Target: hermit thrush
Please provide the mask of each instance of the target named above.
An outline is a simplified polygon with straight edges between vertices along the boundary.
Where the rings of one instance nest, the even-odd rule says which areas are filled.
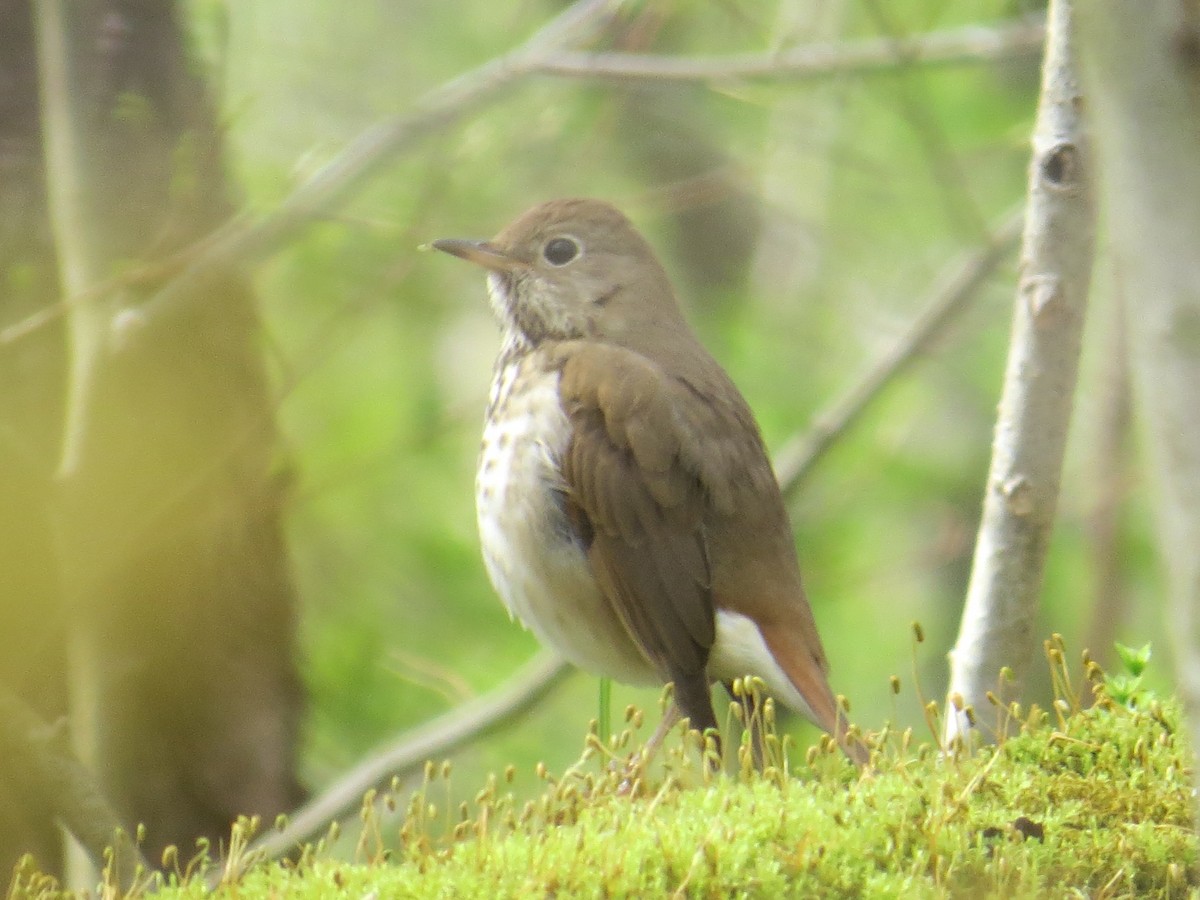
[[[709,686],[747,675],[759,676],[772,694],[842,741],[846,753],[862,763],[863,747],[845,740],[845,723],[826,678],[828,664],[801,581],[792,533],[756,422],[744,398],[688,327],[665,272],[648,244],[621,213],[601,201],[570,198],[535,206],[489,241],[438,240],[432,246],[487,268],[488,293],[504,334],[490,393],[476,484],[478,522],[487,571],[510,612],[578,667],[628,683],[674,683],[675,704],[697,730],[717,727]]]

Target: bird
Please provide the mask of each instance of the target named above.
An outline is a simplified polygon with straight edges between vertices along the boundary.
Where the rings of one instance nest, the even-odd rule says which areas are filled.
[[[490,389],[476,479],[477,520],[485,567],[509,613],[578,668],[627,684],[673,684],[673,711],[700,732],[718,728],[710,692],[717,681],[732,693],[735,679],[756,675],[774,697],[835,737],[848,757],[861,766],[869,757],[863,744],[852,736],[827,678],[829,665],[801,579],[794,536],[757,422],[745,398],[689,326],[666,271],[648,242],[619,210],[601,199],[571,198],[538,203],[489,240],[440,239],[430,246],[486,269],[487,294],[503,335]]]

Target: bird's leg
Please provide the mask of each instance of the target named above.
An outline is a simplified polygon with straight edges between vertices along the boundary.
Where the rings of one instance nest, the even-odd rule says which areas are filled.
[[[641,751],[643,760],[647,764],[653,759],[662,743],[672,728],[677,724],[681,717],[680,709],[676,703],[671,702],[664,714],[658,726]]]
[[[638,770],[644,770],[653,761],[670,731],[677,725],[683,716],[681,709],[677,702],[672,701],[666,709],[660,722],[655,731],[633,758],[628,761],[626,773],[627,780],[631,780]],[[708,726],[703,733],[702,756],[712,772],[719,771],[721,756],[721,737],[715,726]]]
[[[661,745],[672,728],[677,724],[681,717],[679,707],[672,701],[665,710],[662,718],[654,733],[641,748],[635,751],[633,755],[624,761],[623,768],[619,759],[613,759],[610,765],[610,769],[621,774],[620,793],[625,793],[635,789],[635,785],[641,778],[655,757]]]
[[[721,770],[722,741],[711,699],[711,684],[706,671],[688,672],[677,671],[670,672],[674,686],[674,703],[680,713],[688,718],[690,728],[700,732],[702,739],[700,746],[703,760],[710,773]],[[710,737],[713,743],[709,744]]]

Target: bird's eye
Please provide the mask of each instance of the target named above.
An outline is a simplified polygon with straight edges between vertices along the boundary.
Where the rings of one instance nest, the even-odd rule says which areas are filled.
[[[543,248],[543,256],[550,264],[557,267],[565,265],[575,259],[580,254],[580,247],[575,239],[568,237],[557,237],[548,241]]]

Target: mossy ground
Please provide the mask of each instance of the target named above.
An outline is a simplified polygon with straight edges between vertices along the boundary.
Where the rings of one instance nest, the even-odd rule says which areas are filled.
[[[322,841],[291,864],[244,862],[235,878],[199,864],[174,874],[155,896],[166,899],[207,897],[214,881],[218,898],[350,897],[869,897],[874,898],[1197,897],[1197,843],[1192,820],[1190,752],[1183,742],[1176,705],[1146,699],[1134,710],[1106,698],[1083,710],[1068,687],[1050,714],[1032,710],[1017,736],[972,754],[945,752],[931,740],[918,743],[911,732],[876,735],[873,771],[861,775],[829,745],[813,749],[795,772],[787,765],[786,743],[767,737],[768,766],[755,773],[743,744],[739,774],[707,775],[695,747],[676,740],[651,773],[617,765],[593,736],[583,762],[559,779],[541,772],[547,787],[539,799],[518,810],[501,777],[483,787],[473,809],[460,809],[445,839],[446,811],[435,808],[441,780],[450,770],[429,766],[425,783],[394,820],[385,813],[395,797],[375,797],[365,806],[355,863],[338,861]],[[26,866],[14,879],[9,897],[58,897],[54,882]],[[399,838],[395,850],[387,850],[389,832]]]

